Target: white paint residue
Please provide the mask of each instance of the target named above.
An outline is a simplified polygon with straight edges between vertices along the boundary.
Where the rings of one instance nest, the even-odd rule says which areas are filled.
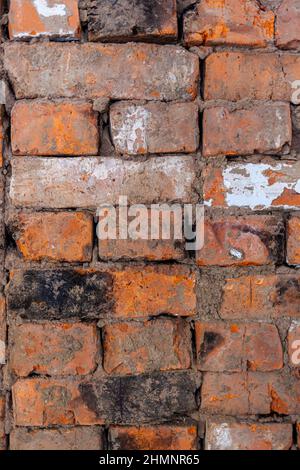
[[[283,172],[290,167],[290,165],[281,163],[272,166],[267,164],[245,164],[231,165],[224,169],[223,174],[223,179],[226,190],[226,201],[228,206],[250,207],[252,209],[262,209],[270,207],[275,199],[281,196],[285,189],[292,190],[300,194],[300,180],[296,181],[282,181],[276,181],[271,185],[266,171]]]
[[[126,111],[122,124],[119,129],[115,129],[114,144],[122,151],[131,154],[135,154],[140,153],[140,149],[144,149],[145,153],[147,152],[147,128],[150,116],[150,112],[143,107],[130,106]]]
[[[241,260],[243,257],[243,253],[240,251],[234,248],[231,248],[229,251],[230,255],[235,258]]]
[[[46,17],[61,16],[65,16],[67,13],[65,4],[59,4],[57,3],[52,6],[48,6],[48,0],[33,0],[34,5],[36,8],[39,15]]]
[[[0,364],[5,364],[5,342],[1,340],[0,343]]]
[[[226,450],[230,450],[232,447],[232,439],[229,427],[225,422],[214,428],[213,438],[214,444],[214,449],[219,450],[219,449]],[[208,446],[208,450],[210,450],[210,446]]]

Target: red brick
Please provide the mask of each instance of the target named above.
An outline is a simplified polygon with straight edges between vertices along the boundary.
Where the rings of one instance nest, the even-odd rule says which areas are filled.
[[[245,423],[229,421],[224,421],[220,420],[209,420],[206,425],[205,450],[289,450],[293,442],[293,432],[292,425],[288,423]]]
[[[177,38],[177,23],[176,0],[152,0],[150,6],[147,0],[119,0],[113,4],[113,8],[110,0],[102,0],[88,3],[88,19],[89,41],[102,41],[115,42],[133,40],[147,40],[154,39],[161,42],[171,41]]]
[[[72,38],[80,38],[80,25],[78,5],[78,0],[56,0],[54,3],[52,2],[37,0],[11,0],[9,14],[9,33],[10,39],[29,39],[33,37],[43,37]]]
[[[292,216],[289,220],[287,224],[287,262],[288,264],[297,266],[300,265],[300,217]]]
[[[6,329],[7,331],[6,324],[6,305],[5,298],[2,294],[0,297],[0,365],[5,364],[6,360]]]
[[[25,377],[32,373],[38,374],[57,375],[83,375],[91,372],[96,368],[99,352],[99,340],[96,329],[93,325],[87,325],[78,323],[70,324],[53,324],[49,323],[41,324],[33,324],[28,323],[14,327],[12,335],[12,340],[10,358],[10,366],[15,374]]]
[[[86,155],[97,155],[99,146],[99,134],[97,124],[97,115],[92,109],[92,105],[88,103],[60,101],[59,102],[35,101],[27,101],[21,101],[16,103],[12,111],[11,123],[12,127],[11,137],[12,141],[12,150],[15,155]]]
[[[243,276],[238,278],[226,279],[222,294],[222,300],[220,308],[220,317],[226,319],[249,318],[279,318],[283,316],[299,318],[300,312],[299,294],[300,290],[300,280],[299,275],[287,274],[281,274],[279,275]]]
[[[110,44],[106,45],[89,43],[77,45],[71,44],[44,43],[31,45],[17,43],[5,45],[5,66],[11,79],[17,99],[45,97],[83,97],[92,98],[109,97],[113,99],[138,99],[171,101],[176,99],[190,100],[195,98],[198,90],[199,72],[199,62],[197,56],[178,46],[165,46],[153,44]],[[122,64],[122,80],[120,80],[120,64]]]
[[[42,427],[53,425],[69,425],[80,424],[84,425],[103,424],[103,419],[97,416],[96,412],[88,408],[80,394],[79,385],[78,381],[63,379],[34,379],[30,378],[20,380],[15,383],[12,389],[13,399],[14,421],[16,426],[37,426]]]
[[[281,255],[283,247],[283,239],[280,235],[283,231],[283,227],[281,221],[271,216],[237,216],[215,217],[211,219],[206,218],[204,229],[204,247],[196,252],[196,256],[197,264],[201,266],[213,265],[224,266],[238,265],[240,266],[269,264],[278,261]]]
[[[288,104],[284,103],[280,104],[270,103],[269,104],[257,105],[249,109],[240,109],[232,111],[224,107],[218,107],[205,109],[203,119],[203,155],[206,157],[221,155],[233,156],[238,155],[247,155],[255,153],[284,153],[284,148],[291,144],[292,134],[290,108]]]
[[[197,450],[197,430],[196,426],[169,425],[159,425],[157,426],[141,426],[137,427],[131,426],[114,426],[110,427],[109,436],[112,450]]]
[[[107,157],[98,159],[94,157],[72,158],[15,158],[11,161],[12,165],[12,176],[10,190],[11,203],[19,207],[52,208],[98,208],[100,204],[109,204],[118,205],[121,187],[123,194],[127,195],[129,204],[143,203],[148,204],[173,201],[192,202],[194,195],[194,183],[196,176],[195,159],[191,156],[161,156],[142,161],[131,161]]]
[[[205,81],[204,96],[206,100],[215,100],[219,99],[231,101],[236,101],[244,99],[255,100],[274,100],[291,101],[293,92],[292,83],[298,79],[300,70],[300,57],[298,56],[289,54],[281,56],[275,53],[270,53],[256,54],[249,52],[237,52],[223,51],[212,54],[206,59],[205,66]],[[216,77],[223,77],[217,80]]]
[[[103,449],[102,434],[100,428],[96,427],[86,426],[85,427],[81,427],[54,429],[39,429],[15,428],[10,435],[10,450],[31,450],[35,451],[40,450],[99,450]]]
[[[131,155],[153,153],[171,153],[180,152],[187,153],[196,151],[199,143],[198,106],[194,103],[151,103],[144,105],[121,103],[112,104],[110,112],[110,118],[111,134],[115,148],[118,153]]]
[[[114,306],[114,315],[117,317],[131,318],[141,317],[156,316],[162,314],[168,314],[176,316],[194,316],[196,313],[196,298],[195,289],[196,281],[195,274],[188,269],[179,267],[169,268],[161,270],[150,267],[139,269],[129,269],[122,271],[117,271],[113,273],[114,279],[113,293],[115,305]]]
[[[180,319],[176,320],[161,319],[140,323],[115,323],[104,327],[104,361],[103,365],[106,372],[119,375],[126,374],[136,374],[158,370],[167,370],[188,369],[191,365],[191,334],[189,324]]]
[[[254,370],[267,371],[283,368],[283,355],[281,343],[277,328],[274,325],[261,323],[253,323],[241,324],[217,322],[196,322],[196,345],[198,357],[198,366],[200,370],[217,372],[228,371],[235,372],[247,369]]]
[[[216,207],[250,207],[251,209],[260,210],[276,207],[287,208],[296,208],[300,206],[300,163],[291,161],[271,162],[268,160],[261,163],[230,163],[224,168],[216,168],[210,165],[206,167],[203,173],[204,181],[204,200],[206,205]]]
[[[68,212],[50,213],[42,212],[29,214],[24,212],[18,215],[16,220],[13,221],[14,227],[13,234],[19,251],[26,260],[37,261],[44,259],[56,261],[77,262],[86,262],[91,261],[93,245],[93,219],[92,215],[82,212]]]
[[[5,425],[5,411],[6,401],[4,396],[0,396],[0,450],[5,450],[6,448],[6,444]]]
[[[300,43],[300,35],[298,27],[300,20],[300,11],[299,4],[298,0],[283,0],[276,14],[276,33],[275,37],[277,46],[284,49],[299,49]]]
[[[287,338],[288,346],[289,363],[291,367],[300,367],[300,322],[298,321],[293,321],[289,329]]]
[[[219,1],[211,0],[205,0],[195,5],[195,9],[186,13],[184,17],[184,34],[186,45],[234,45],[245,46],[264,47],[273,40],[274,30],[274,14],[270,11],[263,11],[256,0],[223,0]]]

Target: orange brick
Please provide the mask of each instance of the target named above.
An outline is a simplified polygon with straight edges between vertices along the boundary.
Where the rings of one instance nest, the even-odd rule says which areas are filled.
[[[270,11],[263,11],[256,0],[205,0],[197,4],[194,10],[188,12],[184,17],[184,34],[186,45],[231,45],[264,47],[273,40],[274,30],[274,14]]]
[[[291,367],[296,367],[300,368],[300,322],[298,321],[293,321],[289,329],[287,338],[288,346],[289,363]]]
[[[80,38],[80,25],[78,5],[78,0],[55,0],[55,2],[36,0],[11,0],[9,14],[9,33],[10,39],[29,39],[33,37],[40,37],[75,38]]]
[[[12,144],[12,150],[15,155],[36,155],[40,156],[55,155],[97,155],[99,146],[99,135],[97,121],[97,115],[93,110],[91,104],[87,103],[70,101],[64,101],[50,102],[37,100],[31,101],[18,101],[13,108],[11,120],[12,130],[11,134]]]
[[[300,217],[292,216],[289,220],[287,224],[287,262],[288,264],[297,266],[300,265]]]
[[[5,450],[6,448],[6,444],[5,425],[5,407],[6,401],[4,396],[0,396],[0,450]]]
[[[209,419],[206,425],[205,450],[289,450],[293,442],[293,432],[292,425],[288,423],[245,423],[221,420]]]
[[[277,219],[270,216],[255,216],[240,217],[229,216],[217,218],[206,219],[204,227],[204,247],[196,252],[196,256],[197,264],[201,266],[212,265],[226,266],[237,265],[261,265],[276,262],[281,258],[281,254],[283,250],[283,224]]]
[[[191,365],[191,334],[189,324],[180,319],[176,320],[159,319],[141,323],[120,323],[104,326],[104,368],[108,373],[121,374],[136,374],[158,370],[167,370],[188,369]]]
[[[254,106],[250,109],[240,109],[232,111],[225,107],[216,107],[205,109],[203,117],[203,155],[206,157],[221,155],[233,156],[238,155],[247,155],[255,153],[284,153],[284,147],[291,144],[292,136],[292,132],[290,108],[288,104],[284,103],[281,104],[269,103],[267,104]]]
[[[196,345],[198,357],[198,366],[200,370],[217,372],[228,371],[235,372],[247,369],[254,370],[268,371],[283,368],[283,356],[282,347],[278,331],[274,325],[261,323],[251,323],[243,324],[215,322],[196,322]]]
[[[284,0],[281,4],[276,13],[276,33],[275,37],[277,46],[284,49],[299,49],[300,43],[300,35],[298,26],[300,21],[300,13],[299,4],[298,0]]]
[[[99,340],[95,326],[77,323],[71,324],[53,324],[49,323],[39,324],[33,324],[27,323],[15,327],[12,334],[13,342],[11,346],[10,361],[10,366],[15,374],[25,377],[32,373],[38,374],[57,375],[83,375],[87,374],[95,369],[98,361],[99,349]]]
[[[113,293],[115,302],[114,313],[116,317],[143,317],[159,315],[164,313],[176,316],[192,316],[196,314],[195,274],[184,268],[169,268],[161,271],[144,267],[142,270],[130,269],[113,273],[114,279]]]
[[[160,425],[156,426],[141,426],[137,427],[131,426],[114,426],[110,427],[109,436],[110,443],[113,450],[196,450],[197,446],[197,430],[196,426],[165,425]]]
[[[33,214],[24,213],[20,213],[13,222],[13,231],[18,249],[24,258],[28,260],[35,261],[46,259],[55,261],[78,262],[86,262],[91,261],[93,245],[93,219],[92,215],[82,212],[67,212],[51,213],[42,212]]]
[[[300,279],[298,274],[282,275],[256,276],[244,276],[237,278],[227,279],[223,288],[222,297],[222,301],[220,309],[220,316],[225,319],[252,318],[292,317],[299,318],[300,310],[299,296],[300,288]]]

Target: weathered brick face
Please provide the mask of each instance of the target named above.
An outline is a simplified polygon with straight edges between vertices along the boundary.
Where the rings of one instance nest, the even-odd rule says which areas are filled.
[[[298,0],[12,0],[0,2],[0,383],[0,450],[289,450],[300,449],[300,31],[300,4]],[[108,221],[115,222],[115,236],[100,237],[99,227],[103,219],[101,209],[113,212]],[[187,221],[184,212],[176,213],[184,204],[205,206],[202,226],[193,214]],[[132,233],[144,227],[147,236],[124,236],[124,196],[132,211],[125,218]],[[168,236],[161,237],[167,220],[185,232],[181,238],[171,229]],[[203,242],[189,249],[194,236],[203,236]]]

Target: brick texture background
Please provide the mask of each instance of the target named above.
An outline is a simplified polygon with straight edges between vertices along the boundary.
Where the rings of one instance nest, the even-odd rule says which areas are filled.
[[[253,0],[118,0],[0,0],[1,28],[0,81],[0,449],[149,449],[180,450],[247,449],[284,450],[300,448],[300,367],[293,362],[293,343],[300,340],[300,111],[292,82],[300,80],[300,2],[296,0],[257,1]],[[187,252],[184,245],[173,240],[156,241],[96,240],[96,208],[103,203],[118,204],[119,195],[127,195],[130,203],[204,203],[206,208],[204,247],[196,252]]]

